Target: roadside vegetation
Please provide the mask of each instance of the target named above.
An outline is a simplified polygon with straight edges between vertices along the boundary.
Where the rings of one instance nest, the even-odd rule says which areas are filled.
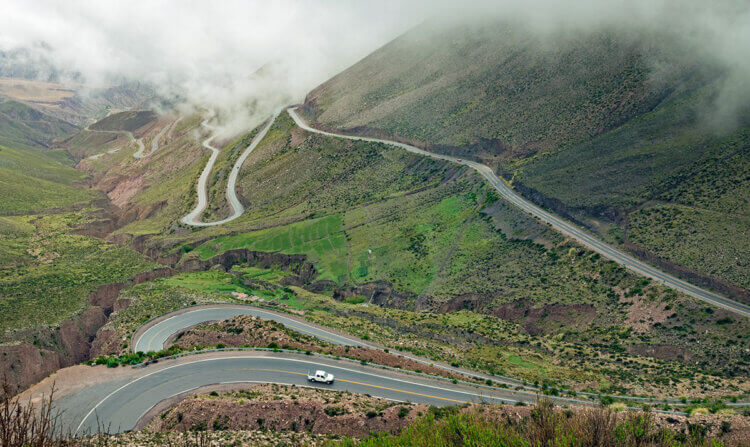
[[[349,440],[339,443],[330,442],[327,446],[389,447],[427,445],[437,446],[471,445],[482,446],[546,446],[550,445],[601,446],[649,446],[658,447],[740,445],[738,440],[725,444],[721,439],[725,433],[720,432],[718,436],[710,436],[706,424],[688,424],[687,430],[680,431],[664,427],[663,421],[660,425],[650,412],[628,412],[619,414],[607,409],[581,409],[560,411],[555,409],[549,401],[542,401],[524,416],[497,420],[492,413],[461,411],[453,408],[445,409],[432,408],[428,414],[396,436],[377,435],[361,440]]]

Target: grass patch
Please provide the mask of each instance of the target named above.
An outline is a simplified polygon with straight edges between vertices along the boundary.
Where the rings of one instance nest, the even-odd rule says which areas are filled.
[[[270,252],[280,252],[290,254],[307,254],[320,269],[321,273],[320,279],[327,279],[340,282],[346,277],[346,237],[342,229],[342,219],[340,214],[279,227],[232,236],[217,238],[198,247],[195,250],[203,260],[225,251],[233,249],[245,248],[250,250]]]
[[[7,330],[56,323],[73,315],[88,305],[88,294],[101,284],[126,280],[139,272],[152,269],[153,265],[132,249],[111,244],[95,238],[67,233],[88,219],[81,213],[19,217],[5,220],[16,223],[14,236],[3,240],[1,253],[4,262],[0,267],[0,311],[5,316],[0,324],[0,333]]]

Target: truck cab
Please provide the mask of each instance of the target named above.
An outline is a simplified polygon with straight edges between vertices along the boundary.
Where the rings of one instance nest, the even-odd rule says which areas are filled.
[[[312,375],[309,370],[307,374],[308,381],[312,382],[325,383],[329,384],[333,383],[334,379],[333,375],[322,370],[316,370]]]

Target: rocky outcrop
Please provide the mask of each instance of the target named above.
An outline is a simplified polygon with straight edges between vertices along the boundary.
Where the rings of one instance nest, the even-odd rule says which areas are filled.
[[[303,286],[307,290],[314,293],[321,293],[331,291],[335,289],[336,283],[332,281],[328,280],[319,280]]]
[[[52,372],[66,366],[63,355],[56,351],[40,348],[30,343],[20,343],[20,344],[0,346],[0,361],[3,377],[13,393],[18,392],[48,376]]]
[[[89,357],[93,359],[99,356],[119,352],[122,346],[122,343],[116,330],[109,327],[100,329],[92,342]]]
[[[206,260],[202,260],[195,258],[186,260],[176,266],[175,269],[181,272],[188,272],[205,271],[217,265],[221,266],[225,270],[230,270],[232,266],[243,263],[262,268],[278,268],[293,273],[301,281],[305,284],[312,281],[317,275],[317,271],[304,255],[290,255],[279,253],[260,252],[243,249],[231,250]]]
[[[339,301],[343,301],[349,298],[360,296],[364,297],[368,302],[382,306],[410,310],[414,310],[417,299],[417,295],[407,292],[397,291],[390,282],[382,280],[372,282],[366,283],[354,286],[349,286],[337,289],[334,292],[333,298]]]

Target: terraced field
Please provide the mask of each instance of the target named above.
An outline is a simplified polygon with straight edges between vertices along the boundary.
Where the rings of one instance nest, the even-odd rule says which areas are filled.
[[[308,254],[315,263],[319,265],[322,273],[320,278],[340,282],[348,277],[346,267],[347,243],[346,236],[342,228],[342,215],[333,215],[327,217],[306,221],[285,226],[214,239],[210,242],[199,247],[195,250],[205,259],[227,250],[239,248],[246,248],[251,250],[269,252],[280,252],[288,254]]]

